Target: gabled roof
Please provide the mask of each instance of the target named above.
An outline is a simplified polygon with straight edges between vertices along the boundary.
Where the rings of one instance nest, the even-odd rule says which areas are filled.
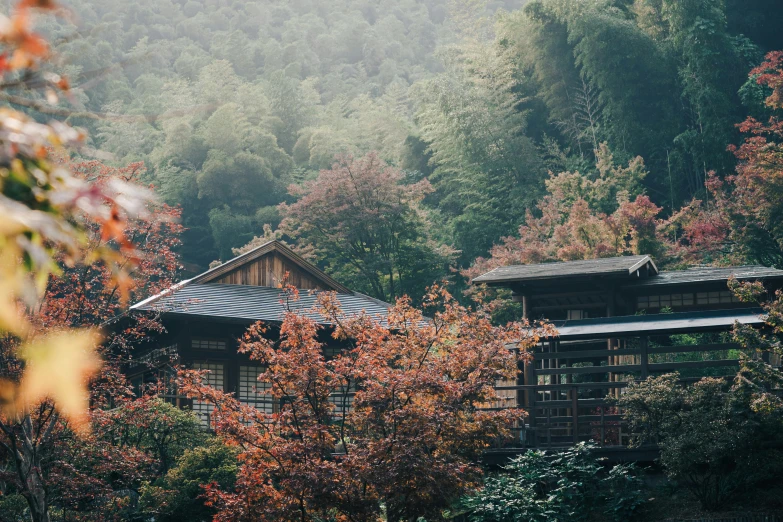
[[[279,322],[283,320],[287,307],[281,302],[284,297],[283,291],[278,288],[258,286],[223,284],[195,284],[184,286],[153,301],[147,301],[136,304],[131,308],[143,311],[161,311],[168,315],[197,318],[208,318],[226,320],[254,322],[254,321]],[[349,316],[365,313],[371,316],[386,315],[390,305],[362,294],[351,292],[337,294],[337,298],[344,313]],[[320,314],[314,312],[312,308],[317,305],[318,292],[301,291],[298,300],[289,304],[291,310],[298,312],[322,324],[327,323]]]
[[[542,281],[553,279],[574,278],[587,276],[602,277],[618,277],[635,275],[636,271],[646,267],[651,275],[659,273],[650,256],[642,255],[636,256],[627,256],[589,260],[547,263],[530,265],[516,265],[500,267],[473,279],[472,283],[483,283],[491,285],[496,285]]]
[[[169,315],[218,318],[226,320],[251,321],[282,321],[286,308],[282,303],[283,291],[277,287],[214,283],[227,274],[272,252],[281,256],[320,283],[326,290],[335,292],[344,312],[348,315],[358,314],[363,311],[371,315],[386,314],[389,304],[350,290],[298,255],[278,241],[271,241],[188,280],[183,281],[156,295],[130,306],[130,311],[156,311]],[[318,291],[300,290],[300,300],[291,304],[291,309],[298,310],[318,321],[324,322],[320,315],[310,313],[310,309],[316,304]]]
[[[558,332],[558,337],[562,340],[595,339],[604,339],[622,336],[632,336],[693,332],[700,332],[730,329],[737,322],[742,324],[759,326],[764,323],[763,310],[758,308],[739,309],[641,315],[602,318],[566,321],[554,324]]]
[[[234,258],[189,280],[187,284],[202,283],[208,283],[217,279],[228,273],[273,251],[284,257],[317,280],[321,281],[326,287],[339,292],[350,293],[351,290],[339,283],[314,265],[308,262],[282,243],[276,240],[272,240],[252,250]]]
[[[734,267],[698,267],[675,271],[662,271],[657,276],[639,280],[629,284],[625,288],[634,288],[710,282],[726,281],[732,277],[738,280],[752,280],[779,279],[783,278],[783,270],[756,265]]]

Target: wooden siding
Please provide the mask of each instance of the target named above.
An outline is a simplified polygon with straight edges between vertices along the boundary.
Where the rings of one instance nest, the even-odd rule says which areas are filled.
[[[279,287],[288,271],[288,282],[302,290],[325,290],[329,289],[295,264],[273,251],[233,270],[210,282],[215,283],[272,287]]]

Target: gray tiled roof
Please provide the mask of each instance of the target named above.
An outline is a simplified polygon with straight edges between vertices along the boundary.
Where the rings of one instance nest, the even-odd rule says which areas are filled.
[[[185,284],[166,295],[140,302],[132,307],[131,310],[150,311],[156,310],[166,313],[194,317],[203,317],[253,321],[282,321],[286,308],[281,302],[282,291],[277,288],[258,286],[219,284]],[[360,293],[338,293],[337,298],[344,312],[348,315],[357,315],[364,312],[372,316],[385,315],[390,305]],[[316,304],[317,294],[302,290],[298,301],[290,303],[290,308],[312,318],[321,323],[328,323],[317,313],[312,313],[311,308]]]
[[[751,266],[727,267],[699,267],[676,271],[662,271],[656,276],[636,281],[626,286],[630,288],[672,285],[718,281],[725,281],[732,277],[741,280],[749,280],[779,278],[783,278],[783,270],[755,265]]]
[[[566,340],[575,339],[601,339],[619,336],[635,336],[647,334],[658,334],[680,332],[691,332],[730,329],[735,322],[751,325],[758,325],[764,322],[761,315],[763,310],[756,308],[742,309],[707,311],[614,317],[568,321],[559,324],[555,323],[560,339]]]
[[[589,275],[598,276],[627,276],[649,263],[655,273],[657,269],[649,256],[643,255],[641,256],[628,256],[578,261],[558,262],[530,265],[516,265],[500,267],[473,279],[473,283],[481,283],[494,284],[516,282],[523,282]]]

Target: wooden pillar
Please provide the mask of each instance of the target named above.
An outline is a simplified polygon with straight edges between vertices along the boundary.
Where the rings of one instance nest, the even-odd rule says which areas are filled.
[[[537,395],[536,388],[528,388],[524,390],[525,402],[525,408],[528,414],[527,423],[531,429],[529,438],[530,442],[533,446],[537,445],[535,426],[536,428],[536,399]],[[525,361],[523,379],[524,384],[530,386],[537,386],[537,375],[535,361],[531,360]]]
[[[536,446],[535,425],[535,389],[526,388],[517,392],[517,404],[523,404],[528,416],[525,424],[531,428],[526,434],[526,440],[528,444]],[[532,346],[532,358],[523,362],[521,370],[517,377],[517,383],[530,386],[537,384],[537,378],[535,370],[535,362],[534,357],[537,346]],[[522,317],[523,321],[529,321],[530,305],[529,295],[523,292],[521,297],[522,307]]]
[[[531,365],[534,372],[534,360],[532,359],[524,361],[518,368],[517,385],[526,385],[537,384],[530,382],[530,377]],[[531,414],[530,409],[532,391],[528,389],[523,390],[518,390],[517,395],[517,405],[523,405],[527,409],[529,414]],[[527,294],[522,294],[523,316],[523,321],[527,321],[529,318],[529,299]],[[533,346],[533,356],[535,353],[535,346]]]
[[[577,388],[575,385],[571,390],[571,407],[572,429],[573,443],[576,444],[579,442],[578,425],[578,397]]]
[[[640,355],[641,377],[643,379],[647,379],[649,374],[648,363],[648,349],[649,339],[646,335],[640,338]]]
[[[615,293],[613,288],[606,293],[606,317],[613,317],[615,312]],[[607,341],[607,350],[616,350],[615,339],[608,338]],[[609,356],[607,362],[610,367],[618,364],[617,357],[615,356]],[[617,376],[610,370],[608,377],[608,382],[616,382]],[[615,395],[616,390],[612,390],[610,395]]]

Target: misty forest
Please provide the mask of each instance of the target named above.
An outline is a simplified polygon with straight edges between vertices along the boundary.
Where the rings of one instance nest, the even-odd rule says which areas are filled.
[[[783,19],[783,2],[769,0],[0,0],[0,37],[0,522],[133,521],[342,522],[783,521]]]

